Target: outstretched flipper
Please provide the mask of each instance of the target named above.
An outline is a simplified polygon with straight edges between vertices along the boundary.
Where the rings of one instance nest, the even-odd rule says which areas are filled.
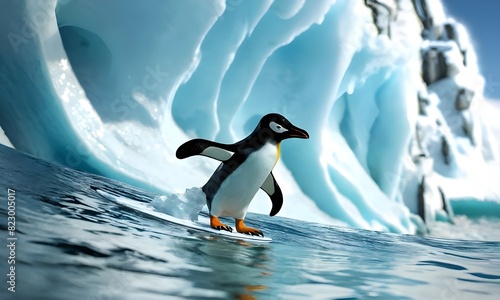
[[[202,139],[193,139],[183,144],[177,149],[176,154],[176,158],[183,159],[192,156],[201,155],[215,159],[219,161],[226,161],[233,155],[236,150],[234,145],[230,145],[218,143]]]
[[[260,188],[268,194],[272,202],[272,209],[269,216],[273,216],[277,214],[280,210],[283,204],[283,196],[280,188],[271,172],[266,179]]]

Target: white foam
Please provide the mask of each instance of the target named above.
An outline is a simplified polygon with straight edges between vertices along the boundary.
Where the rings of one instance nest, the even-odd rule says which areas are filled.
[[[173,216],[180,219],[187,219],[193,221],[197,221],[199,213],[206,204],[206,196],[200,188],[189,188],[183,193],[173,194],[166,196],[159,196],[155,197],[151,203],[154,208],[169,215]]]
[[[13,146],[8,138],[5,134],[2,128],[0,126],[0,144],[6,145],[7,146],[13,148]]]

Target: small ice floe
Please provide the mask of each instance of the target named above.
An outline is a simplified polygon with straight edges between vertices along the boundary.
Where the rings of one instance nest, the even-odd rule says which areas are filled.
[[[151,204],[154,208],[162,212],[177,218],[184,219],[188,219],[192,221],[196,221],[198,217],[198,214],[206,203],[206,196],[202,190],[197,187],[187,189],[183,194],[173,194],[166,196],[156,196]]]

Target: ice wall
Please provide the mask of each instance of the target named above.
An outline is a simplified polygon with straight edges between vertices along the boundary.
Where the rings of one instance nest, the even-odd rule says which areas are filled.
[[[451,36],[444,37],[446,18],[442,7],[422,1],[301,0],[223,1],[186,0],[182,1],[101,1],[57,0],[37,1],[4,1],[0,5],[0,90],[0,124],[17,149],[76,168],[108,176],[162,193],[178,193],[187,188],[203,185],[218,164],[203,157],[180,161],[173,156],[176,148],[189,138],[200,137],[230,142],[243,138],[252,130],[261,116],[269,112],[281,113],[311,134],[309,141],[285,141],[282,148],[282,159],[274,173],[284,193],[285,203],[280,216],[386,231],[415,233],[420,206],[426,207],[431,219],[444,208],[441,191],[453,186],[457,178],[468,180],[467,163],[478,163],[484,166],[494,160],[493,141],[473,111],[461,114],[468,124],[475,123],[469,134],[472,138],[463,139],[458,129],[445,122],[449,95],[439,95],[438,80],[452,77],[468,68],[454,67],[442,74],[438,62],[421,60],[434,43],[457,44],[453,49],[468,47],[470,56],[474,53],[467,41],[454,42]],[[431,141],[441,140],[446,136],[448,153],[463,152],[460,160],[453,154],[454,163],[447,167],[434,163],[443,157]],[[269,213],[271,205],[265,193],[259,193],[250,208],[253,212]],[[431,76],[437,85],[423,83],[422,69],[440,70]],[[470,76],[480,80],[474,60],[469,63]],[[429,116],[422,115],[422,103],[428,103]],[[480,102],[481,86],[476,86],[475,101]],[[449,197],[459,199],[473,187]],[[494,201],[495,192],[482,197]],[[461,168],[467,175],[449,171]],[[456,37],[465,37],[467,33],[457,32]],[[440,118],[441,126],[436,128],[436,118]]]
[[[483,119],[482,107],[489,104],[483,99],[484,80],[480,73],[475,52],[465,27],[454,20],[445,16],[443,7],[440,2],[420,1],[420,16],[423,26],[422,34],[424,41],[421,46],[422,60],[422,77],[425,84],[419,90],[419,115],[415,125],[416,130],[412,138],[413,163],[405,171],[408,179],[419,173],[419,199],[422,203],[424,220],[442,219],[443,209],[449,212],[453,208],[463,213],[470,202],[475,203],[476,209],[483,210],[487,216],[489,207],[496,207],[496,214],[500,216],[500,179],[498,135],[494,135]],[[411,203],[411,195],[406,194],[403,198]],[[492,114],[498,115],[498,110],[492,110]]]

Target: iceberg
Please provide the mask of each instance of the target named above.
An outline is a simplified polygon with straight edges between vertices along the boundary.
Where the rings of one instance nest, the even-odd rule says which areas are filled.
[[[175,159],[176,148],[190,138],[199,137],[230,143],[248,135],[261,116],[270,112],[280,113],[310,133],[311,139],[304,143],[291,141],[282,147],[282,159],[274,173],[283,191],[285,202],[280,216],[367,229],[405,233],[424,231],[421,218],[427,223],[452,217],[452,209],[464,204],[500,203],[500,170],[496,136],[479,116],[484,84],[466,28],[447,16],[440,1],[396,1],[327,0],[323,1],[285,0],[246,1],[242,0],[129,1],[22,0],[1,2],[0,7],[0,33],[4,38],[0,43],[0,125],[13,146],[21,151],[74,168],[120,180],[171,197],[157,199],[156,204],[163,207],[166,199],[185,199],[182,190],[202,186],[218,164],[203,157],[182,161]],[[269,213],[271,204],[264,192],[259,192],[250,207],[250,212]]]

